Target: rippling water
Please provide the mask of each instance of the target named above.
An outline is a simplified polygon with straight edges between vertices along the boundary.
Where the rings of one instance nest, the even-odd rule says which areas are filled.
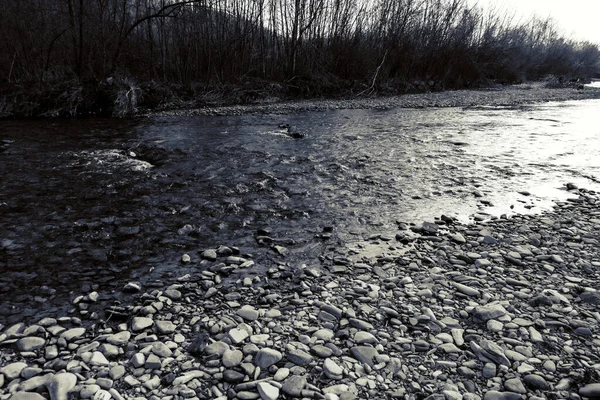
[[[511,107],[367,110],[348,110],[278,115],[220,117],[161,117],[131,121],[112,120],[1,122],[0,185],[0,296],[31,300],[30,286],[45,286],[39,296],[66,293],[84,284],[99,284],[101,289],[120,285],[122,280],[169,272],[176,275],[185,271],[177,262],[181,254],[223,244],[237,245],[250,252],[255,246],[255,230],[268,227],[273,237],[295,239],[286,260],[291,263],[314,260],[331,243],[348,243],[369,235],[383,233],[393,236],[396,221],[417,222],[447,214],[468,222],[475,213],[486,217],[543,211],[569,195],[562,187],[568,182],[600,191],[600,100],[590,100]],[[326,227],[334,227],[334,237],[327,243],[315,237]],[[160,149],[159,158],[140,160],[143,148]],[[286,125],[305,136],[300,139],[289,138]]]

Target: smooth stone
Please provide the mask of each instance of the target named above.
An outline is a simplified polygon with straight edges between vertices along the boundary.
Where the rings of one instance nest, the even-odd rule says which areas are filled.
[[[152,353],[153,353],[158,356],[163,358],[170,357],[173,355],[173,351],[164,343],[160,342],[156,342],[152,347],[151,349]]]
[[[262,369],[265,369],[275,364],[281,360],[283,356],[279,351],[269,348],[264,348],[259,350],[254,359],[254,364]]]
[[[242,351],[238,350],[226,350],[222,357],[222,362],[224,367],[229,368],[231,368],[240,365],[243,359],[243,355]]]
[[[249,305],[244,306],[238,310],[236,314],[241,317],[245,320],[250,321],[255,321],[259,316],[259,312],[253,307]]]
[[[476,296],[480,296],[481,292],[478,290],[463,284],[456,282],[451,283],[453,284],[458,291],[468,296],[474,297]]]
[[[285,380],[290,374],[290,369],[283,367],[285,368],[279,368],[275,374],[274,375],[274,380],[280,382]]]
[[[312,347],[311,348],[311,352],[316,355],[322,358],[326,358],[332,355],[334,351],[330,348],[322,345],[316,345]]]
[[[10,400],[46,400],[46,398],[39,394],[34,392],[26,392],[22,391],[24,392],[17,392],[13,394],[10,398]]]
[[[95,384],[91,384],[93,385],[85,385],[80,391],[80,397],[84,399],[91,398],[100,390],[99,386]]]
[[[307,381],[305,377],[300,375],[290,375],[283,383],[282,388],[282,392],[290,396],[295,397],[302,397],[302,391],[306,385]]]
[[[81,327],[77,328],[73,328],[63,332],[63,333],[59,336],[63,338],[68,342],[72,341],[79,338],[85,334],[86,330],[85,328]]]
[[[333,339],[335,335],[333,331],[329,329],[319,329],[312,334],[312,336],[320,340],[326,341],[324,342],[330,341]]]
[[[146,359],[144,364],[144,368],[147,369],[160,369],[162,364],[160,359],[157,355],[153,354],[149,354]]]
[[[28,352],[38,350],[44,347],[46,342],[45,339],[38,337],[25,337],[17,340],[17,346],[20,351],[24,352]]]
[[[274,400],[278,399],[279,395],[279,388],[276,387],[266,382],[261,382],[257,384],[258,391],[260,395],[262,400]]]
[[[1,368],[0,369],[0,373],[4,375],[6,379],[10,381],[17,378],[21,375],[21,373],[27,366],[28,365],[24,362],[16,362],[9,364]]]
[[[20,389],[27,392],[34,391],[43,386],[47,385],[48,381],[52,378],[52,374],[47,374],[42,376],[35,376],[20,383]]]
[[[217,355],[222,356],[227,349],[229,349],[229,345],[228,344],[221,341],[217,341],[217,342],[212,343],[205,347],[204,352],[208,355]]]
[[[233,383],[239,383],[243,381],[245,379],[246,375],[241,373],[234,370],[233,370],[228,369],[223,372],[223,378],[226,382]]]
[[[313,359],[313,357],[309,354],[302,350],[297,349],[289,352],[286,356],[289,361],[297,365],[302,366],[308,365]]]
[[[109,391],[101,389],[94,394],[93,399],[94,400],[110,400],[114,398]],[[116,399],[118,398],[114,397]]]
[[[111,364],[109,362],[104,355],[104,354],[98,351],[92,352],[92,356],[89,362],[90,365],[95,366],[102,366]]]
[[[486,322],[491,319],[496,319],[505,315],[508,313],[502,305],[498,304],[491,304],[493,305],[480,306],[476,306],[473,310],[473,315],[475,319],[484,322]]]
[[[378,339],[372,334],[368,332],[363,331],[359,331],[355,333],[354,337],[354,341],[358,344],[374,344],[378,342]]]
[[[375,357],[379,355],[375,348],[367,346],[357,346],[350,349],[352,356],[359,361],[370,366],[370,367],[374,367],[375,363],[374,362]]]
[[[457,346],[452,343],[445,343],[437,347],[442,350],[446,353],[451,354],[456,353],[460,353],[461,351]]]
[[[591,383],[593,384],[588,384],[585,386],[579,389],[579,394],[580,396],[589,397],[596,397],[600,396],[600,383]]]
[[[483,400],[521,400],[521,395],[517,393],[509,392],[501,392],[493,390],[489,391],[487,391],[484,396]]]
[[[228,333],[228,335],[231,340],[233,344],[238,344],[242,342],[249,337],[249,334],[247,330],[238,328],[232,328]]]
[[[506,380],[504,383],[504,388],[509,391],[512,392],[521,394],[525,394],[528,392],[527,391],[522,381],[518,378],[513,378]]]
[[[336,363],[336,362],[329,358],[326,358],[323,364],[323,370],[327,377],[331,379],[341,379],[343,374],[343,368]]]
[[[158,320],[156,321],[155,322],[155,326],[158,333],[165,334],[173,333],[176,329],[178,325],[176,325],[170,321],[166,321]]]
[[[71,373],[60,373],[55,375],[49,379],[46,385],[49,392],[51,400],[68,400],[68,392],[76,385],[77,381],[77,376]]]
[[[127,344],[131,337],[131,333],[128,331],[122,331],[111,335],[106,338],[106,341],[110,344],[117,346],[123,346]]]
[[[132,331],[137,332],[145,329],[151,327],[154,323],[153,319],[146,317],[134,317],[131,326]]]
[[[531,374],[526,376],[523,378],[524,383],[529,387],[535,390],[539,390],[546,391],[550,389],[550,385],[548,383],[542,376],[535,374]]]

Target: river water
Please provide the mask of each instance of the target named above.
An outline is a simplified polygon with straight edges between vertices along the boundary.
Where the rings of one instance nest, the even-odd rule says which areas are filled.
[[[600,99],[508,107],[444,108],[373,110],[345,110],[278,115],[158,117],[135,120],[0,121],[0,248],[0,322],[44,313],[74,294],[96,288],[103,293],[117,292],[127,280],[147,281],[199,271],[199,250],[228,244],[254,254],[258,265],[267,268],[278,262],[318,264],[318,257],[336,246],[350,245],[372,235],[394,236],[397,221],[418,222],[445,214],[463,221],[522,213],[536,213],[550,209],[554,202],[570,196],[564,187],[567,182],[600,191]],[[255,233],[262,228],[289,250],[285,258],[266,248],[257,248]],[[184,252],[192,256],[192,263],[183,265],[178,261]],[[289,131],[302,134],[298,140],[289,136]],[[328,239],[322,237],[323,230],[333,230]]]

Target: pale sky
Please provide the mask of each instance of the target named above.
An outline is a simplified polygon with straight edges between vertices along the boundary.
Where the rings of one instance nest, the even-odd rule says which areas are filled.
[[[527,18],[535,14],[543,18],[550,16],[555,20],[560,31],[563,35],[579,40],[587,40],[600,45],[600,0],[469,0],[473,3],[477,3],[484,8],[491,6],[498,8],[515,11],[515,16]]]

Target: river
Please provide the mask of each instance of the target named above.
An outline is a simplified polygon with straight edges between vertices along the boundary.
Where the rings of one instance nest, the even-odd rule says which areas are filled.
[[[338,246],[350,246],[377,235],[393,238],[399,221],[418,222],[448,215],[465,222],[520,213],[539,213],[570,196],[563,186],[568,183],[600,191],[600,125],[597,118],[600,100],[583,100],[510,107],[491,107],[329,111],[276,115],[157,117],[132,120],[96,119],[61,121],[0,121],[0,287],[0,322],[42,315],[81,291],[98,290],[109,299],[130,279],[148,283],[202,270],[199,251],[221,245],[236,246],[255,255],[258,270],[280,263],[315,263]],[[290,252],[283,256],[265,247],[257,247],[256,233],[275,239]],[[179,259],[186,252],[193,260],[184,266]],[[302,138],[291,138],[289,132],[297,133]]]

